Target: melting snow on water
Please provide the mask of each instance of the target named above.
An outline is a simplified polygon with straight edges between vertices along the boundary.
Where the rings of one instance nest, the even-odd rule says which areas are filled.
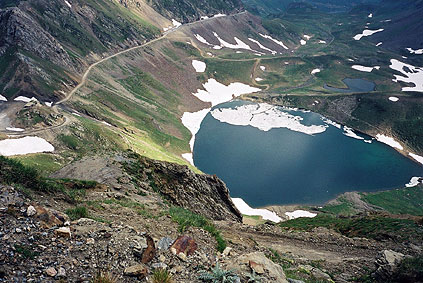
[[[50,152],[54,151],[54,147],[44,139],[37,137],[24,137],[17,139],[8,139],[0,141],[0,155],[9,156],[17,155],[21,155],[33,153]]]
[[[354,65],[350,68],[360,71],[365,72],[372,72],[374,69],[379,70],[380,68],[380,66],[369,67],[358,65]]]
[[[201,73],[205,71],[206,69],[206,63],[205,63],[201,61],[196,60],[192,60],[192,65],[196,71],[196,72]]]
[[[394,148],[401,150],[403,150],[403,146],[398,142],[396,141],[391,137],[386,136],[381,134],[377,134],[376,136],[376,140],[380,142],[384,143]]]
[[[397,97],[389,97],[389,100],[393,102],[398,102],[399,100],[399,98]]]
[[[407,48],[408,51],[412,54],[422,55],[423,53],[423,49],[421,49],[415,50],[411,48]]]
[[[364,138],[360,136],[359,136],[352,130],[353,129],[345,126],[343,127],[344,133],[342,133],[346,136],[360,140],[364,140]]]
[[[384,31],[384,29],[372,30],[365,29],[361,34],[358,34],[354,36],[355,41],[356,40],[360,40],[363,36],[364,37],[370,36],[376,33]]]
[[[283,42],[273,38],[269,35],[261,34],[260,32],[260,36],[262,36],[264,38],[271,40],[277,44],[281,46],[285,49],[289,49],[288,48]]]
[[[412,83],[416,86],[412,87],[403,87],[401,91],[410,91],[423,92],[423,67],[416,67],[412,65],[401,62],[395,59],[391,59],[391,63],[390,68],[399,72],[403,75],[394,75],[395,78],[393,80],[395,83],[400,81],[408,83]]]
[[[260,91],[260,89],[247,85],[240,83],[232,83],[227,86],[218,82],[214,79],[209,79],[203,86],[205,90],[197,90],[197,93],[192,94],[201,100],[205,102],[210,102],[214,106],[221,103],[229,101],[234,97],[241,96],[239,95]],[[199,130],[202,122],[211,108],[207,108],[193,113],[189,112],[185,112],[181,119],[184,126],[191,132],[192,136],[190,143],[190,147],[192,152],[194,146],[195,140],[195,136]],[[186,153],[181,156],[189,161],[194,166],[192,155],[192,153]]]
[[[308,218],[313,218],[317,216],[317,214],[316,213],[312,213],[304,210],[295,210],[297,211],[289,212],[285,212],[285,214],[288,218],[290,220],[298,218],[303,218],[301,217]]]
[[[304,133],[309,135],[318,134],[326,131],[327,125],[315,125],[307,126],[300,123],[303,119],[302,117],[293,115],[289,113],[281,111],[279,107],[274,106],[264,103],[254,104],[238,106],[233,109],[227,108],[222,108],[214,109],[211,113],[212,116],[219,121],[233,125],[246,126],[251,126],[263,131],[268,131],[274,128],[286,128],[293,131]]]
[[[241,212],[241,214],[252,216],[262,216],[263,219],[272,221],[276,223],[278,223],[283,220],[274,212],[270,211],[266,209],[254,209],[249,206],[243,199],[239,198],[232,198],[232,200],[237,209]]]
[[[414,187],[420,184],[421,183],[423,183],[422,178],[420,177],[412,177],[409,183],[405,185],[406,187],[411,188],[409,187]]]

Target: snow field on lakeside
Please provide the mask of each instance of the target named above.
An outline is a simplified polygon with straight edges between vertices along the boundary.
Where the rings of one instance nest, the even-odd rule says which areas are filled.
[[[298,218],[303,218],[301,217],[308,218],[313,218],[317,216],[317,214],[316,213],[312,213],[304,210],[296,210],[292,212],[285,212],[285,214],[288,218],[290,220]]]
[[[282,221],[282,217],[281,219],[275,212],[270,211],[266,209],[255,209],[250,207],[243,199],[239,198],[232,198],[232,201],[236,207],[241,213],[242,214],[252,216],[260,216],[265,220],[269,220],[278,223]]]
[[[403,150],[403,146],[398,142],[396,141],[391,137],[386,136],[381,134],[377,134],[376,136],[376,140],[380,142],[384,143],[394,148],[396,148],[400,150]]]

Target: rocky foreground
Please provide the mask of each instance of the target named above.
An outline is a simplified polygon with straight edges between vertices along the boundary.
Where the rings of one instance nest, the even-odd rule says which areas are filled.
[[[423,243],[413,242],[398,243],[390,240],[379,241],[372,239],[347,237],[336,232],[322,227],[306,231],[285,230],[271,223],[250,226],[240,222],[239,214],[227,200],[229,195],[225,186],[211,176],[200,177],[185,167],[126,156],[86,158],[54,174],[72,177],[86,177],[100,181],[78,196],[56,192],[36,192],[15,186],[0,185],[0,282],[97,282],[102,277],[114,278],[115,282],[166,282],[156,280],[157,270],[166,270],[174,282],[211,282],[212,275],[205,275],[206,272],[217,274],[227,270],[226,276],[233,282],[359,282],[371,277],[371,281],[388,282],[396,272],[403,259],[421,254]],[[67,187],[77,187],[70,179],[64,181]],[[204,190],[201,197],[192,193],[200,189]],[[214,194],[216,183],[222,193]],[[179,206],[194,210],[199,214],[194,214]],[[203,212],[210,220],[198,215]]]

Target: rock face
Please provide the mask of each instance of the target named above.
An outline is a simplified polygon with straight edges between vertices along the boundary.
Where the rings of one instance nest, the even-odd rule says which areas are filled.
[[[150,168],[150,173],[144,173],[150,176],[149,178],[154,181],[156,187],[160,194],[166,197],[172,204],[181,206],[194,212],[215,220],[242,220],[242,216],[233,203],[229,195],[229,191],[223,181],[216,176],[204,174],[196,174],[186,166],[165,162],[155,161],[145,158],[139,158],[143,168]]]
[[[193,21],[198,19],[202,16],[212,16],[218,14],[229,14],[243,9],[243,3],[239,0],[222,0],[212,1],[190,0],[174,0],[164,1],[154,0],[152,6],[157,11],[161,14],[171,18],[175,18],[182,22],[186,22]]]
[[[0,49],[4,50],[10,47],[15,46],[30,52],[44,59],[49,60],[55,64],[69,69],[73,69],[73,64],[68,54],[57,40],[46,31],[30,16],[18,8],[14,7],[0,11]]]
[[[375,272],[375,277],[382,282],[387,280],[390,279],[396,270],[398,266],[405,256],[401,253],[396,252],[391,250],[383,250],[379,255],[379,256],[376,261],[377,269]]]

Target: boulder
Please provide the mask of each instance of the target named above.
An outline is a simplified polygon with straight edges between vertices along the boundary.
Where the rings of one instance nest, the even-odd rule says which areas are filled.
[[[185,235],[177,238],[170,248],[173,254],[180,255],[178,254],[182,253],[186,256],[189,256],[193,254],[197,249],[197,245],[194,239],[191,237]]]
[[[69,227],[61,227],[55,230],[55,231],[57,235],[64,237],[71,238],[71,231]]]
[[[55,277],[57,274],[57,272],[55,268],[54,267],[50,267],[46,269],[45,272],[48,276],[53,277]]]
[[[28,207],[26,211],[26,215],[30,217],[35,215],[37,212],[35,208],[33,208],[35,207],[31,205],[29,206]]]
[[[280,265],[276,264],[266,257],[264,253],[260,252],[255,252],[253,253],[245,254],[238,257],[228,264],[227,269],[232,269],[240,272],[241,273],[249,273],[253,270],[257,273],[263,275],[271,280],[267,282],[284,283],[288,282],[282,267]],[[258,273],[262,271],[264,273]]]
[[[125,268],[124,273],[124,275],[128,276],[132,276],[142,278],[146,277],[148,273],[148,269],[142,264],[139,264],[135,265]]]

